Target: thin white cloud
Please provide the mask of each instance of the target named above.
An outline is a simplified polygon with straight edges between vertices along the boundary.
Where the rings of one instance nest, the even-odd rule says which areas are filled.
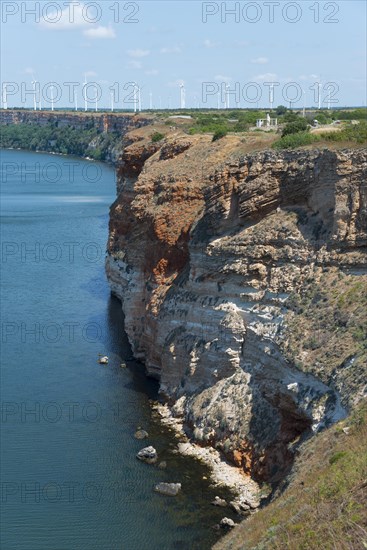
[[[130,60],[127,65],[129,67],[127,68],[137,69],[141,69],[142,67],[142,63],[140,61],[134,60]]]
[[[145,71],[145,74],[149,76],[157,76],[159,73],[159,71],[155,69],[150,69]]]
[[[86,77],[96,77],[97,75],[98,74],[94,71],[90,70],[91,71],[86,71],[85,74]]]
[[[304,81],[314,81],[318,78],[317,75],[312,74],[310,75],[305,75],[303,74],[299,76],[299,80]]]
[[[275,82],[273,81],[279,80],[277,75],[274,73],[267,73],[263,74],[257,75],[252,78],[254,81]]]
[[[27,67],[24,72],[27,74],[32,74],[34,73],[34,69],[30,67]]]
[[[127,52],[130,57],[136,58],[140,58],[148,56],[150,54],[150,50],[136,49],[134,50],[128,50],[128,52]]]
[[[116,37],[115,31],[112,27],[98,26],[83,31],[83,34],[89,38],[94,39],[112,39]]]
[[[268,58],[264,57],[257,57],[259,58],[255,58],[250,61],[253,64],[261,64],[259,65],[267,64],[269,62]]]
[[[179,46],[174,46],[174,47],[167,48],[169,47],[164,47],[160,49],[160,53],[163,54],[181,53],[182,50],[181,49]]]
[[[229,82],[233,79],[231,77],[219,74],[215,76],[215,80],[222,82]]]
[[[214,48],[217,44],[209,39],[205,39],[203,43],[206,48]]]

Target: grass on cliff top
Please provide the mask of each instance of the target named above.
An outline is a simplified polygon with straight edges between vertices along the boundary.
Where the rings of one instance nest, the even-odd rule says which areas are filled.
[[[214,550],[285,550],[358,550],[367,549],[367,405],[364,401],[349,418],[316,436],[304,445],[296,462],[296,474],[288,487],[281,496],[237,527],[215,545]],[[348,426],[347,434],[342,430]]]
[[[291,294],[287,303],[289,311],[286,317],[285,337],[280,344],[287,358],[301,370],[312,373],[322,379],[324,383],[330,384],[333,380],[340,391],[352,402],[354,397],[354,391],[363,386],[363,379],[367,381],[367,276],[347,275],[335,269],[330,269],[323,272],[317,282],[312,277],[307,281],[299,293]]]
[[[321,131],[318,133],[312,133],[305,131],[287,135],[276,141],[272,146],[275,149],[292,149],[313,144],[327,146],[332,143],[340,143],[354,145],[358,145],[367,144],[367,125],[366,121],[360,121],[359,124],[348,124],[339,130],[331,132]]]

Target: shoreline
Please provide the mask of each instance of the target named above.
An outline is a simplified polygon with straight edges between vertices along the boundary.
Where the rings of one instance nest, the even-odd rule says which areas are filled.
[[[97,160],[90,157],[86,157],[78,155],[68,154],[58,152],[42,150],[34,150],[27,148],[4,147],[0,147],[0,151],[23,151],[27,152],[43,154],[47,154],[65,157],[76,158],[92,162],[102,163],[108,166],[116,168],[116,164],[114,163],[103,160]]]
[[[189,456],[198,460],[210,468],[210,479],[215,487],[228,489],[233,495],[232,502],[240,506],[243,506],[254,511],[260,507],[261,491],[259,484],[254,481],[250,476],[245,475],[241,469],[229,463],[221,454],[218,450],[210,446],[206,447],[202,447],[190,441],[184,430],[182,420],[176,417],[174,417],[167,404],[152,404],[152,413],[156,415],[161,423],[174,431],[178,440],[177,448],[175,452],[184,456]]]

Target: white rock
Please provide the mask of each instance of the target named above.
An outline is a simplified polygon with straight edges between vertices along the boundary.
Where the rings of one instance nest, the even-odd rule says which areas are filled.
[[[225,517],[220,521],[220,526],[223,528],[231,528],[235,527],[236,524],[232,519]]]
[[[154,491],[166,496],[177,496],[178,494],[181,490],[181,483],[171,483],[161,482],[154,486]]]
[[[158,455],[156,450],[153,446],[149,446],[142,449],[137,453],[136,457],[140,460],[149,464],[153,464],[157,462],[158,458]]]

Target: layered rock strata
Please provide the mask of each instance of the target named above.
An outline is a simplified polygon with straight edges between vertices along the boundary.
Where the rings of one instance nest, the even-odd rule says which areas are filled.
[[[161,392],[174,416],[181,419],[191,439],[201,445],[215,446],[246,473],[258,480],[278,481],[290,470],[296,444],[304,437],[344,417],[351,405],[365,394],[365,372],[358,362],[353,376],[347,376],[342,364],[330,375],[328,369],[306,364],[298,365],[285,353],[290,295],[300,293],[307,281],[319,284],[326,272],[339,273],[365,281],[367,221],[366,154],[364,150],[275,152],[265,151],[241,156],[239,140],[225,139],[212,144],[207,137],[183,136],[177,134],[159,144],[137,139],[125,149],[118,172],[118,197],[111,209],[110,230],[106,268],[112,292],[120,298],[125,316],[125,327],[135,356],[144,362],[149,375],[159,379]]]

